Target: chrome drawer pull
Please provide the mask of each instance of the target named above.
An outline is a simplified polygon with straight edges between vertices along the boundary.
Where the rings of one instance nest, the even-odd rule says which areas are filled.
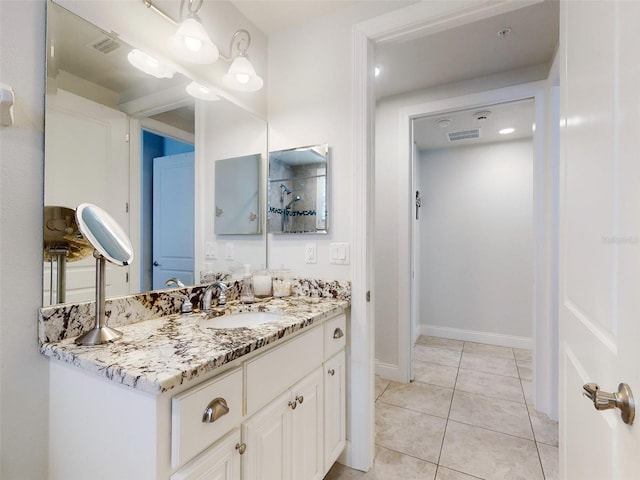
[[[333,337],[334,339],[338,339],[344,336],[342,329],[338,328],[336,328],[334,332]]]
[[[296,399],[298,403],[302,404],[304,400],[304,398],[301,394],[300,396],[296,396]]]
[[[335,375],[335,371],[334,369],[330,369],[329,368],[328,373],[330,376],[334,376]]]
[[[245,453],[246,449],[246,444],[244,443],[238,443],[237,445],[236,443],[235,449],[238,450],[239,454],[241,455]]]
[[[212,423],[229,412],[229,407],[228,407],[225,399],[218,397],[211,401],[207,406],[203,414],[202,419],[203,423]]]
[[[290,401],[289,400],[288,405],[292,410],[295,410],[297,406],[297,402],[295,401]]]

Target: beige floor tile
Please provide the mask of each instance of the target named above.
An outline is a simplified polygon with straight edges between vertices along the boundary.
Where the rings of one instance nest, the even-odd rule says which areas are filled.
[[[508,347],[497,346],[478,343],[472,342],[465,342],[464,345],[463,352],[467,353],[471,353],[476,355],[480,355],[504,358],[515,359],[513,349]]]
[[[545,480],[559,480],[559,448],[539,443],[537,444],[544,473],[545,477]]]
[[[437,463],[447,420],[437,417],[380,403],[376,407],[376,442],[379,446],[390,449],[433,463]]]
[[[466,352],[463,352],[460,364],[460,368],[501,375],[514,377],[518,378],[518,371],[515,360],[513,359],[480,355]]]
[[[517,368],[518,370],[519,377],[524,380],[532,380],[533,375],[532,368],[518,364]]]
[[[459,390],[512,401],[524,403],[524,399],[521,382],[518,378],[511,377],[476,371],[467,370],[460,367],[456,384],[456,390]]]
[[[458,367],[460,362],[461,352],[457,352],[449,349],[422,345],[415,345],[413,348],[413,359],[436,364],[448,366]]]
[[[527,409],[525,404],[459,391],[455,391],[449,418],[456,421],[527,439],[533,440],[533,434]]]
[[[384,391],[388,386],[390,383],[390,381],[382,378],[376,374],[375,379],[375,400],[377,401],[379,397]]]
[[[522,388],[524,393],[525,400],[528,405],[532,405],[534,402],[533,393],[534,395],[533,388],[533,384],[532,380],[529,380],[521,379]]]
[[[513,350],[516,360],[519,363],[523,362],[522,363],[526,362],[531,363],[533,362],[533,351],[529,349],[524,349],[514,348]]]
[[[336,462],[324,478],[324,480],[339,480],[358,479],[362,479],[366,473],[348,467],[340,464]]]
[[[559,431],[558,422],[551,419],[545,414],[535,411],[532,406],[528,406],[530,416],[536,442],[558,447],[559,443],[558,441]]]
[[[379,403],[383,403],[441,417],[446,419],[449,413],[453,393],[453,389],[417,382],[406,384],[391,382],[387,389],[379,398]]]
[[[416,343],[417,344],[442,348],[453,350],[458,352],[462,352],[464,342],[460,340],[456,340],[437,337],[422,335],[418,339]]]
[[[418,360],[413,360],[412,364],[415,381],[450,388],[454,388],[458,371],[457,367],[454,367],[429,363]]]
[[[471,426],[461,424],[449,420],[439,465],[489,480],[543,480],[543,474],[535,443],[531,441]]]
[[[471,476],[460,472],[439,466],[436,476],[436,480],[478,480],[480,477]]]

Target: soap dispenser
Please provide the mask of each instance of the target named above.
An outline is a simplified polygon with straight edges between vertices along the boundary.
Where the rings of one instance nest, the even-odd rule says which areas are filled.
[[[244,265],[245,270],[242,281],[242,285],[239,298],[241,303],[247,304],[256,302],[255,301],[252,285],[250,265],[246,264],[248,265]]]

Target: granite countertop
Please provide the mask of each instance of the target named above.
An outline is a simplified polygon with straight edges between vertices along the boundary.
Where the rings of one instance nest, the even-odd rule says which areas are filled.
[[[74,343],[75,338],[68,338],[55,342],[41,343],[40,350],[44,355],[94,373],[105,378],[150,394],[160,394],[197,378],[243,356],[293,334],[301,329],[320,323],[349,307],[349,301],[333,298],[308,299],[310,297],[287,297],[248,305],[232,302],[224,308],[215,308],[209,314],[197,313],[190,315],[174,314],[117,327],[123,334],[122,338],[112,343],[98,346],[79,346]],[[219,329],[204,326],[204,320],[219,315],[247,311],[274,311],[283,313],[282,318],[276,321],[250,327]]]

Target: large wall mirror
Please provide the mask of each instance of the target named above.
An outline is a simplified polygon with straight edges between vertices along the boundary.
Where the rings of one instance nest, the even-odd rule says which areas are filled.
[[[133,67],[126,58],[133,48],[121,40],[119,32],[106,32],[50,0],[47,4],[47,92],[45,116],[44,263],[43,305],[93,300],[95,279],[92,252],[79,238],[71,212],[81,203],[92,203],[104,209],[120,224],[132,240],[136,261],[129,267],[108,270],[106,296],[111,297],[162,288],[168,278],[177,277],[187,284],[198,284],[200,271],[230,271],[237,265],[249,263],[259,265],[266,263],[265,217],[259,207],[266,204],[267,122],[227,100],[208,101],[196,100],[185,92],[191,80],[185,75],[176,72],[172,78],[155,78]],[[215,217],[216,201],[224,204],[222,187],[216,187],[216,163],[221,160],[232,171],[234,162],[245,158],[252,158],[254,184],[250,194],[255,204],[253,231],[216,232]],[[58,288],[61,268],[65,272],[63,284]]]

